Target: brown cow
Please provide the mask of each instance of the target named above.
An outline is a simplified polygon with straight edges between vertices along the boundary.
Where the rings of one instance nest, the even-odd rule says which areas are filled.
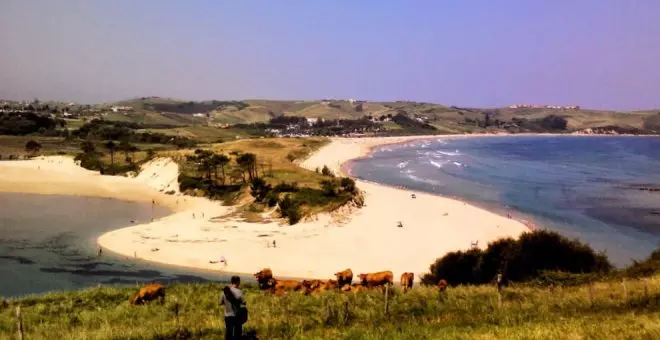
[[[334,274],[336,276],[338,283],[339,286],[342,287],[347,284],[351,285],[353,278],[353,273],[351,269],[350,268],[343,271],[338,272]]]
[[[154,284],[149,284],[139,289],[133,296],[130,301],[132,305],[139,305],[157,298],[159,299],[161,304],[165,301],[165,287],[158,283],[152,283]]]
[[[406,272],[401,275],[401,286],[403,290],[404,294],[406,292],[413,287],[414,273],[410,272]]]
[[[314,279],[316,280],[303,280],[301,284],[306,288],[309,290],[315,290],[322,286],[324,283],[323,281]]]
[[[372,287],[377,286],[381,286],[387,284],[391,285],[393,282],[393,275],[392,271],[384,271],[380,272],[363,274],[358,275],[363,286]]]
[[[361,292],[366,291],[370,288],[367,287],[362,285],[363,284],[357,283],[359,284],[347,284],[343,286],[342,285],[341,291],[344,292],[350,292],[357,293]]]
[[[271,287],[271,292],[272,292],[279,296],[283,294],[288,290],[296,291],[303,290],[304,286],[300,282],[293,280],[279,280],[274,278],[268,281]]]
[[[445,291],[448,286],[448,283],[443,279],[438,282],[437,286],[440,292],[441,292]]]
[[[254,276],[259,284],[259,288],[263,290],[272,288],[271,284],[270,286],[270,281],[273,277],[272,272],[270,268],[265,268],[260,271],[254,274]]]

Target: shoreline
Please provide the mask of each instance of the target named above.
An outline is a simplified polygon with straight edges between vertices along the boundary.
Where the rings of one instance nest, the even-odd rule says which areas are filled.
[[[516,237],[529,229],[522,223],[468,203],[430,193],[420,193],[414,201],[408,191],[356,179],[358,188],[365,193],[365,206],[359,209],[343,208],[333,214],[322,214],[293,226],[281,226],[278,222],[251,223],[223,217],[234,209],[204,198],[185,196],[178,193],[178,165],[166,159],[158,159],[144,165],[141,173],[134,178],[106,176],[80,168],[70,158],[56,156],[27,161],[0,163],[0,191],[84,195],[139,201],[152,200],[171,208],[172,214],[146,224],[132,225],[105,233],[97,239],[99,245],[117,255],[155,262],[180,268],[185,267],[222,275],[237,274],[253,280],[250,274],[269,266],[277,277],[329,279],[338,271],[350,267],[356,273],[392,270],[397,277],[403,272],[415,272],[415,282],[436,259],[451,251],[469,249],[471,241],[478,241],[482,248],[490,241],[504,237]],[[298,165],[313,171],[318,166],[328,165],[334,173],[340,173],[342,164],[359,157],[364,157],[376,147],[430,139],[464,137],[484,137],[484,135],[428,135],[422,136],[355,138],[336,138]],[[222,256],[227,257],[227,267],[215,262]],[[404,221],[405,228],[396,228],[396,220]],[[28,180],[14,181],[15,176],[19,173]],[[277,248],[266,246],[266,242],[277,241]],[[171,189],[176,190],[174,195],[163,194]],[[11,182],[19,183],[10,190]],[[354,256],[357,250],[364,256]],[[415,246],[416,252],[407,251]],[[49,171],[37,170],[35,166]]]

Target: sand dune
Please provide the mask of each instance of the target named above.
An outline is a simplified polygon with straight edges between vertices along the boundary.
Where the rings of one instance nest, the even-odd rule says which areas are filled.
[[[151,223],[124,228],[104,234],[97,240],[104,248],[131,257],[135,254],[142,259],[168,264],[215,270],[219,272],[253,273],[264,267],[271,267],[277,276],[304,278],[330,278],[334,272],[350,267],[357,273],[390,269],[398,277],[402,272],[411,271],[418,275],[426,271],[434,260],[449,251],[469,248],[472,241],[478,240],[480,245],[504,236],[516,236],[528,229],[521,223],[455,200],[419,192],[416,199],[410,199],[411,191],[397,189],[357,180],[358,188],[364,192],[366,205],[362,208],[317,216],[311,220],[292,226],[276,223],[249,223],[223,217],[233,209],[203,198],[194,198],[178,194],[177,185],[178,165],[166,159],[158,159],[146,164],[140,174],[134,178],[103,176],[80,168],[70,159],[63,157],[47,157],[29,161],[0,162],[0,191],[99,196],[138,201],[153,200],[172,209],[174,214]],[[336,139],[299,165],[309,169],[326,165],[338,173],[345,161],[366,155],[374,146],[411,141],[420,137]],[[227,259],[227,266],[215,262],[222,256]],[[397,221],[402,221],[404,228],[397,228]],[[277,247],[267,246],[276,240]],[[163,193],[172,190],[173,196]]]

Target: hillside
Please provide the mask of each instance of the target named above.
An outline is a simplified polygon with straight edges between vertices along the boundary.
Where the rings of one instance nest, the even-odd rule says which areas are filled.
[[[202,124],[232,124],[266,122],[273,117],[281,115],[328,119],[357,119],[367,116],[378,117],[400,113],[413,118],[420,118],[438,129],[438,133],[468,133],[504,130],[511,132],[517,132],[510,126],[518,124],[520,120],[537,120],[550,115],[564,117],[568,123],[566,129],[573,131],[603,127],[610,129],[614,127],[622,128],[624,132],[630,129],[645,129],[651,131],[660,131],[659,122],[660,110],[653,110],[626,112],[582,109],[522,108],[479,108],[449,107],[438,104],[403,101],[393,102],[360,102],[344,100],[290,101],[282,100],[207,101],[195,102],[169,99],[157,97],[146,97],[115,103],[135,108],[135,113],[111,115],[109,119],[129,120],[141,123],[146,122],[163,123],[175,125]],[[384,127],[392,130],[399,127],[383,122]],[[193,117],[193,113],[201,114],[205,117]]]
[[[605,281],[588,286],[544,287],[525,285],[504,288],[500,304],[497,291],[493,286],[459,286],[440,292],[434,287],[417,287],[405,294],[395,287],[389,294],[389,316],[385,312],[385,295],[377,291],[354,293],[327,292],[308,296],[296,293],[278,297],[252,288],[244,288],[250,315],[244,330],[255,332],[259,339],[560,339],[643,339],[660,338],[660,275],[646,280],[627,280],[624,287],[620,281]],[[166,301],[162,305],[156,302],[143,306],[131,306],[128,301],[136,288],[99,287],[78,291],[43,294],[0,302],[0,339],[12,339],[16,333],[16,306],[22,307],[26,339],[50,339],[54,334],[67,339],[218,339],[224,337],[224,325],[219,301],[222,284],[210,282],[199,284],[173,284],[168,287]]]

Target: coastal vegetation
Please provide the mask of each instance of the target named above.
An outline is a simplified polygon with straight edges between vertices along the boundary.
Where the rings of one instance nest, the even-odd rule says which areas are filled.
[[[275,212],[281,217],[286,218],[290,224],[295,224],[305,217],[321,212],[330,212],[350,202],[361,204],[361,196],[352,179],[336,177],[326,168],[323,173],[306,170],[296,165],[294,161],[301,159],[330,141],[324,138],[297,138],[295,139],[264,139],[246,140],[210,145],[205,149],[197,149],[193,151],[183,151],[169,155],[178,161],[181,171],[179,178],[180,190],[185,193],[204,196],[223,201],[227,204],[239,204],[244,218],[253,221],[260,221]]]

